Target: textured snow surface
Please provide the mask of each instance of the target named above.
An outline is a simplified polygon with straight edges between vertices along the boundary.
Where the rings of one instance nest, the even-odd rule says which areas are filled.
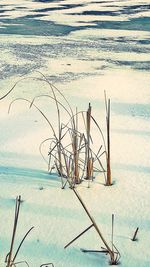
[[[62,191],[60,179],[55,175],[48,175],[46,171],[47,167],[39,154],[38,146],[41,141],[52,135],[48,126],[39,113],[33,109],[29,109],[29,105],[23,102],[17,102],[12,107],[9,116],[7,112],[9,101],[19,94],[32,96],[36,91],[40,91],[41,87],[38,83],[35,91],[30,94],[30,86],[33,90],[35,85],[33,81],[28,82],[27,88],[24,80],[9,97],[0,103],[1,136],[0,141],[1,145],[0,160],[0,179],[1,189],[0,193],[1,227],[0,233],[1,247],[1,265],[4,266],[4,258],[9,249],[13,221],[15,197],[21,194],[23,201],[21,208],[15,248],[24,234],[31,226],[35,227],[26,240],[18,256],[18,260],[26,259],[31,266],[38,266],[43,263],[51,261],[57,266],[107,266],[109,259],[105,254],[83,254],[79,248],[92,249],[100,249],[103,245],[96,232],[92,229],[65,250],[63,248],[68,242],[90,225],[90,222],[82,207],[73,192],[68,188]],[[100,122],[105,134],[105,112],[103,100],[103,89],[109,88],[108,93],[111,98],[112,105],[111,118],[111,151],[113,186],[105,188],[103,175],[99,175],[88,189],[86,181],[77,188],[79,192],[109,244],[111,244],[111,213],[115,214],[115,232],[114,237],[115,243],[121,254],[121,265],[127,267],[141,265],[139,266],[147,267],[149,263],[150,220],[149,205],[149,188],[150,184],[149,175],[149,129],[148,78],[147,73],[143,74],[133,71],[133,73],[124,71],[118,72],[114,70],[101,77],[87,78],[58,86],[69,100],[73,108],[77,107],[85,109],[90,101],[95,115]],[[51,102],[42,99],[36,103],[40,108],[46,112],[55,126],[55,109]],[[138,241],[132,243],[131,239],[137,226],[139,228]],[[125,94],[125,88],[131,89]],[[45,154],[49,148],[45,147]],[[44,86],[42,90],[48,90]]]
[[[11,113],[7,113],[10,102],[19,97],[23,97],[32,100],[34,96],[50,92],[47,84],[29,77],[42,77],[35,71],[41,71],[53,83],[57,86],[70,102],[74,110],[86,110],[90,101],[92,108],[92,112],[106,135],[105,119],[104,90],[111,99],[111,166],[114,185],[110,187],[104,186],[104,178],[102,174],[98,175],[90,187],[84,181],[77,189],[106,239],[111,247],[111,215],[115,214],[114,242],[121,254],[121,267],[148,267],[150,263],[150,254],[149,250],[150,238],[150,161],[149,157],[150,145],[150,81],[149,68],[150,64],[149,17],[149,1],[129,1],[67,0],[19,0],[0,0],[0,97],[6,93],[18,81],[23,77],[28,77],[19,82],[13,92],[0,103],[0,253],[0,266],[5,266],[5,257],[9,251],[13,224],[15,200],[17,195],[21,195],[23,200],[21,207],[15,243],[14,252],[28,229],[33,226],[35,227],[25,241],[19,253],[17,261],[26,260],[31,267],[37,267],[46,262],[53,262],[56,267],[104,267],[109,266],[109,257],[104,254],[92,253],[82,253],[80,249],[100,249],[103,244],[95,230],[91,229],[64,251],[64,246],[91,224],[81,205],[71,189],[62,190],[60,180],[56,174],[48,175],[47,167],[39,152],[39,144],[45,139],[53,136],[47,123],[33,107],[29,110],[29,104],[24,101],[16,101],[11,107]],[[36,104],[48,117],[56,130],[57,124],[56,107],[50,99],[36,99]],[[137,227],[139,227],[138,238],[136,242],[130,241]],[[92,129],[96,145],[100,141],[94,127]],[[49,148],[49,143],[42,147],[46,158]],[[69,120],[63,111],[62,116],[63,121]]]

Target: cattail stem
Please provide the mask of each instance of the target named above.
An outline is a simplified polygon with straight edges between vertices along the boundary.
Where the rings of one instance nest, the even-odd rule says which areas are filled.
[[[135,241],[137,240],[136,236],[137,238],[137,232],[138,234],[139,227],[137,227],[135,231],[132,239],[130,240]]]
[[[89,106],[87,112],[87,146],[86,151],[87,149],[86,155],[87,153],[86,158],[87,156],[86,162],[87,160],[86,167],[86,179],[90,179],[91,177],[91,166],[90,151],[90,137],[91,121],[91,106],[89,102]]]
[[[112,183],[111,174],[110,159],[110,100],[109,98],[107,105],[107,114],[106,118],[107,128],[107,178],[106,185],[111,185]]]
[[[76,196],[80,202],[85,211],[92,223],[95,229],[100,237],[102,241],[106,247],[110,256],[111,260],[111,263],[115,263],[115,257],[114,250],[113,252],[104,238],[96,223],[94,219],[89,212],[83,201],[78,193],[74,188],[73,190]]]
[[[94,226],[92,222],[92,224],[82,232],[76,237],[72,240],[64,247],[65,249],[70,245],[81,236],[86,232],[92,227]]]
[[[113,247],[114,239],[113,241],[114,237],[114,214],[112,214],[112,250],[113,252]]]
[[[7,263],[7,266],[5,267],[11,267],[12,263],[12,257],[13,249],[15,238],[16,231],[17,227],[18,220],[20,207],[21,200],[21,196],[17,197],[16,199],[15,214],[14,223],[12,237],[10,249],[10,251],[7,256],[8,256],[8,261],[6,256]]]

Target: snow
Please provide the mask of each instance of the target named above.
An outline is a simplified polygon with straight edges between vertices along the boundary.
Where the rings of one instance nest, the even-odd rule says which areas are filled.
[[[0,240],[2,245],[1,258],[1,266],[4,266],[4,259],[9,249],[13,220],[15,197],[21,194],[23,201],[21,207],[15,248],[26,231],[33,225],[34,228],[24,243],[18,256],[18,261],[25,260],[32,266],[38,266],[45,262],[53,262],[55,266],[107,266],[109,259],[105,254],[91,253],[82,253],[79,248],[92,249],[100,249],[103,245],[95,230],[91,229],[64,251],[64,246],[72,239],[90,225],[90,221],[72,190],[68,188],[62,191],[60,180],[56,175],[48,175],[46,166],[39,153],[38,148],[39,143],[50,134],[48,126],[37,111],[29,109],[26,103],[18,103],[14,104],[8,116],[7,111],[9,99],[1,101],[0,109],[1,131],[1,151],[0,155],[1,167],[1,192],[0,196],[1,210],[1,236]],[[115,213],[115,230],[114,237],[115,243],[121,254],[121,266],[134,266],[147,267],[149,262],[149,240],[150,236],[149,225],[150,221],[149,212],[149,189],[150,184],[149,177],[149,118],[145,115],[128,112],[126,111],[135,103],[142,107],[147,104],[147,74],[141,74],[141,83],[134,77],[139,77],[140,73],[133,73],[135,76],[122,72],[119,77],[123,79],[119,87],[110,80],[112,76],[118,75],[115,70],[101,77],[91,79],[92,87],[87,77],[78,81],[73,81],[69,84],[57,85],[66,94],[74,108],[80,96],[79,106],[87,106],[89,98],[84,93],[84,88],[90,93],[91,87],[94,91],[90,95],[91,103],[96,116],[101,112],[100,119],[104,118],[105,114],[102,91],[94,98],[101,84],[109,88],[109,94],[112,98],[112,115],[111,122],[112,132],[111,151],[113,186],[109,187],[104,186],[104,179],[102,175],[98,175],[95,181],[87,189],[87,183],[83,182],[77,189],[110,245],[111,235],[111,215]],[[139,226],[138,241],[131,241],[134,231]],[[132,78],[132,89],[129,94],[122,95],[125,86],[131,86]],[[46,110],[50,107],[48,101],[42,101],[41,107]],[[125,115],[122,111],[123,102],[125,105]],[[50,118],[53,122],[55,110]],[[122,102],[116,111],[115,104],[119,104]],[[144,81],[143,92],[140,91]],[[32,87],[32,81],[28,82]],[[14,98],[12,92],[10,98]],[[83,90],[81,94],[80,85]],[[135,90],[137,94],[135,99]]]
[[[9,104],[16,98],[21,97],[32,100],[35,95],[50,93],[49,85],[38,80],[35,80],[41,76],[40,71],[50,79],[69,101],[74,110],[86,110],[90,101],[92,108],[92,114],[97,120],[106,136],[104,93],[104,89],[111,100],[111,166],[113,185],[109,187],[104,185],[104,175],[99,173],[89,187],[86,181],[77,186],[77,190],[111,248],[111,222],[112,214],[115,214],[114,235],[114,243],[121,254],[120,265],[124,267],[148,267],[150,263],[150,254],[149,250],[150,238],[150,181],[149,177],[150,169],[150,160],[149,156],[150,146],[150,93],[149,88],[150,80],[148,63],[149,59],[149,37],[148,26],[141,21],[142,29],[138,29],[133,18],[141,19],[149,14],[148,8],[138,12],[132,13],[133,7],[137,5],[149,5],[149,0],[130,1],[131,14],[122,13],[129,6],[129,1],[103,1],[97,5],[96,1],[85,0],[81,2],[76,0],[42,2],[27,0],[18,1],[10,0],[6,1],[2,0],[1,5],[3,16],[0,22],[0,28],[2,32],[0,42],[1,56],[0,60],[1,66],[0,97],[7,93],[17,81],[16,87],[7,98],[0,101],[0,216],[1,220],[0,235],[0,266],[6,266],[5,259],[10,247],[14,216],[15,200],[19,194],[22,198],[21,207],[15,242],[14,253],[25,233],[34,225],[34,228],[26,239],[17,257],[17,261],[27,261],[30,267],[37,267],[44,263],[53,262],[55,267],[88,267],[109,266],[109,256],[102,253],[83,253],[80,249],[88,249],[99,250],[104,246],[96,231],[92,228],[64,250],[65,245],[89,226],[91,222],[74,193],[68,186],[62,191],[60,178],[54,173],[50,175],[47,171],[47,164],[42,158],[39,151],[39,145],[44,139],[54,136],[47,122],[34,107],[29,108],[29,103],[22,100],[14,102],[8,115]],[[56,8],[41,18],[41,29],[45,28],[43,21],[50,21],[57,25],[61,26],[59,36],[53,32],[45,33],[41,30],[42,36],[29,32],[30,35],[12,34],[10,28],[25,27],[27,20],[31,22],[26,29],[32,29],[32,23],[38,19],[25,20],[23,24],[17,24],[17,18],[20,23],[22,18],[29,15],[44,14],[36,9]],[[44,97],[34,100],[36,104],[47,116],[57,130],[57,121],[56,108],[52,100]],[[109,11],[122,12],[116,16],[106,15],[85,15],[81,12],[90,11]],[[100,140],[94,127],[92,127],[96,147]],[[43,152],[46,158],[49,148],[48,141],[43,147]],[[79,4],[73,8],[59,9],[62,5]],[[137,227],[139,227],[136,242],[131,240]],[[61,118],[64,123],[68,121],[67,115],[63,111]],[[70,30],[65,34],[65,26],[74,26],[75,30]],[[116,23],[122,23],[120,28],[113,28]],[[102,21],[106,21],[104,27],[97,25]],[[27,265],[23,263],[17,266],[23,267]],[[79,26],[83,26],[80,30]]]

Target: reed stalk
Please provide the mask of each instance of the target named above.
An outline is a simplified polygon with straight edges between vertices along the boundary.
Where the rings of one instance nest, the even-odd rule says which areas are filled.
[[[73,162],[73,176],[74,184],[79,184],[80,182],[79,173],[78,162],[79,158],[78,149],[78,119],[77,108],[76,110],[76,115],[75,119],[76,118],[74,126],[73,130],[72,128],[71,131],[72,146]]]
[[[111,169],[110,156],[110,99],[107,100],[106,93],[107,92],[104,92],[105,96],[105,100],[106,116],[106,123],[107,139],[107,151],[106,155],[107,169],[107,174],[106,185],[108,186],[112,185]]]
[[[108,107],[107,122],[107,180],[106,185],[112,185],[111,171],[110,162],[110,98],[108,101]]]
[[[14,256],[13,255],[13,251],[15,240],[16,233],[18,222],[19,215],[20,209],[21,200],[21,196],[20,196],[16,198],[15,210],[14,223],[12,236],[10,250],[8,254],[6,256],[5,262],[7,263],[6,266],[6,267],[10,267],[14,266],[19,263],[21,262],[15,263],[15,260],[17,256],[24,241],[30,232],[34,227],[31,227],[27,233],[25,235],[21,241],[18,247]],[[25,263],[28,265],[26,261]]]
[[[138,226],[135,231],[132,239],[130,240],[135,241],[137,240],[137,235],[139,228]]]
[[[12,257],[13,253],[13,249],[15,240],[15,237],[17,228],[19,213],[20,210],[21,196],[17,197],[16,199],[15,212],[14,223],[12,236],[10,250],[6,257],[5,263],[6,261],[7,263],[6,267],[11,267],[11,266],[13,262],[12,258],[13,256]]]
[[[87,137],[86,155],[86,179],[89,180],[91,179],[92,169],[90,169],[94,166],[91,164],[90,149],[90,137],[91,121],[91,110],[92,108],[90,102],[89,105],[86,116],[86,121],[87,129],[86,133]]]
[[[108,253],[110,257],[110,264],[113,265],[117,265],[119,261],[120,257],[120,254],[116,247],[115,247],[113,243],[113,248],[115,248],[115,251],[109,246],[102,233],[97,225],[95,220],[94,219],[91,215],[89,211],[86,206],[81,197],[75,188],[72,188],[74,193],[78,199],[80,203],[85,211],[89,218],[92,223],[89,227],[84,230],[86,231],[84,231],[75,238],[64,247],[65,248],[66,248],[78,238],[92,227],[94,227],[100,238],[104,244]]]

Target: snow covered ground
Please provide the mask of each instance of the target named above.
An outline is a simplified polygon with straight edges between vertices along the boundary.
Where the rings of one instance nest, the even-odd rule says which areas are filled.
[[[91,223],[74,194],[69,188],[62,190],[60,180],[56,175],[47,175],[47,167],[39,154],[38,146],[41,141],[49,136],[49,128],[35,109],[29,110],[26,103],[17,103],[12,107],[11,114],[7,114],[8,102],[7,98],[0,104],[1,130],[0,176],[1,180],[1,216],[2,220],[0,240],[2,245],[1,260],[2,265],[9,248],[15,200],[16,195],[21,195],[24,201],[21,206],[16,242],[16,246],[23,235],[31,225],[35,227],[25,242],[18,256],[18,260],[26,259],[31,266],[38,266],[45,262],[52,262],[57,266],[108,266],[108,257],[102,254],[83,254],[79,248],[98,249],[103,245],[96,232],[92,229],[66,250],[62,248]],[[105,187],[103,176],[99,175],[88,190],[86,182],[78,187],[79,192],[98,224],[106,239],[110,242],[111,238],[111,214],[115,213],[115,243],[121,254],[121,266],[148,266],[149,262],[150,219],[149,214],[149,188],[150,184],[149,177],[149,113],[147,92],[149,78],[147,74],[141,74],[134,71],[117,73],[113,71],[104,76],[77,80],[66,85],[66,94],[75,108],[74,102],[79,103],[78,107],[86,107],[90,99],[93,109],[93,113],[102,120],[105,115],[103,100],[103,89],[99,93],[99,88],[107,89],[112,101],[112,116],[111,120],[112,136],[111,156],[112,162],[112,175],[114,183],[113,187]],[[138,241],[132,243],[131,239],[136,228],[139,226]],[[52,105],[46,102],[41,104],[42,109],[48,110]],[[130,94],[122,94],[124,87],[130,87]],[[65,85],[59,87],[65,93]],[[49,116],[54,118],[54,110]],[[116,85],[117,76],[119,78]],[[86,95],[87,89],[89,93]]]
[[[115,214],[114,242],[121,254],[121,267],[148,267],[150,263],[150,254],[149,250],[150,238],[150,181],[149,177],[150,169],[149,153],[150,147],[150,95],[149,86],[150,82],[149,73],[149,36],[147,20],[148,16],[148,1],[130,1],[130,9],[128,1],[82,1],[82,6],[80,1],[21,1],[20,7],[13,1],[1,1],[1,31],[0,47],[1,51],[0,68],[1,77],[0,84],[0,97],[6,93],[23,75],[40,77],[36,70],[42,72],[60,89],[70,102],[74,109],[86,110],[90,101],[92,106],[92,111],[105,132],[105,122],[104,89],[111,100],[111,163],[114,185],[110,187],[104,186],[104,179],[102,175],[98,175],[89,189],[86,182],[78,186],[78,191],[108,242],[111,246],[111,215]],[[16,195],[21,195],[23,200],[21,207],[15,245],[15,249],[23,236],[31,226],[35,227],[25,241],[16,260],[26,260],[31,267],[36,267],[47,262],[53,262],[55,267],[71,267],[80,266],[93,267],[109,265],[109,257],[104,254],[81,252],[80,248],[91,249],[100,249],[103,244],[95,230],[91,229],[65,250],[64,246],[72,239],[90,225],[90,221],[72,190],[68,188],[62,191],[60,179],[54,174],[50,176],[47,172],[47,166],[41,157],[38,148],[41,141],[52,135],[46,122],[34,108],[30,109],[27,103],[18,101],[12,107],[10,114],[6,113],[10,102],[17,97],[26,97],[30,99],[42,92],[47,92],[48,88],[46,84],[28,79],[19,83],[11,94],[0,103],[0,214],[1,218],[0,237],[1,250],[0,265],[5,266],[4,259],[9,250],[12,231],[15,201]],[[55,108],[51,101],[42,98],[35,103],[47,114],[52,123],[56,126]],[[136,242],[131,241],[134,231],[139,226],[138,238]],[[39,22],[37,15],[46,13]],[[46,26],[49,19],[52,23],[50,28]],[[34,27],[34,20],[40,27]],[[52,32],[54,22],[56,31]],[[45,24],[46,33],[42,30]],[[98,7],[98,2],[104,2]],[[48,147],[44,147],[47,154]],[[34,17],[27,19],[29,15]],[[23,28],[27,31],[21,32]],[[101,21],[105,21],[102,26]]]

